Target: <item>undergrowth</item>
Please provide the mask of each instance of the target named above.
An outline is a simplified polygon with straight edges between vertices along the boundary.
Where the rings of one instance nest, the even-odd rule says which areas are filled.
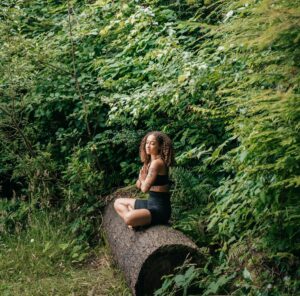
[[[88,295],[131,295],[125,285],[124,279],[115,268],[111,264],[111,259],[106,250],[102,247],[97,247],[92,250],[85,248],[84,244],[78,245],[73,233],[70,230],[62,213],[55,212],[47,213],[44,211],[34,211],[29,216],[26,230],[21,230],[13,235],[9,234],[1,235],[0,244],[1,249],[0,256],[0,294],[4,296],[17,295]]]

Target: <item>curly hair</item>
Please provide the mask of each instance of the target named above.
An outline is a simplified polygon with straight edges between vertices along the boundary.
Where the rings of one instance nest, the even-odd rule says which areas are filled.
[[[146,165],[150,163],[151,157],[150,155],[147,155],[145,147],[148,136],[153,135],[154,135],[160,147],[160,149],[159,153],[166,166],[169,167],[175,164],[174,153],[171,140],[167,135],[162,132],[158,131],[153,131],[148,133],[147,133],[142,140],[140,146],[139,151],[140,157],[142,162]]]

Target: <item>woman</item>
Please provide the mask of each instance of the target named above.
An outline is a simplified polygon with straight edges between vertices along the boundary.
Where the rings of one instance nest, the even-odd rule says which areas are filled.
[[[117,212],[128,226],[129,228],[151,224],[164,224],[168,223],[171,213],[168,173],[169,167],[174,163],[174,156],[171,139],[167,135],[161,132],[155,131],[147,134],[142,140],[140,146],[140,154],[141,160],[144,164],[140,171],[136,186],[143,192],[149,192],[149,200],[126,198],[119,198],[115,200],[114,207]]]

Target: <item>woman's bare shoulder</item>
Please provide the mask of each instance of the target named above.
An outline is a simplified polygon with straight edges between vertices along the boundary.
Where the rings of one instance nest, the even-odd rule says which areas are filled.
[[[155,169],[164,169],[166,166],[163,160],[161,159],[156,159],[151,162],[151,167]]]

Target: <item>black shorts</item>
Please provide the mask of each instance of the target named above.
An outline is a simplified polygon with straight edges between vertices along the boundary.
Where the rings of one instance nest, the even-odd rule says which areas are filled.
[[[148,200],[140,199],[136,199],[134,206],[134,209],[147,209],[150,211],[151,215],[151,223],[152,225],[159,224],[167,224],[170,218],[171,214],[171,212],[170,193],[166,192],[156,192],[150,191],[149,194],[149,198]]]

